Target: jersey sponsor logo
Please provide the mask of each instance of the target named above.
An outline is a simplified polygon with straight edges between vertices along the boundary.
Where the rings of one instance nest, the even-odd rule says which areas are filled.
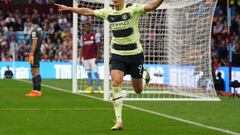
[[[108,18],[109,23],[110,21],[110,26],[112,30],[118,30],[127,29],[129,26],[131,17],[130,13],[124,13],[120,15],[109,15]]]
[[[128,21],[123,21],[125,22],[111,23],[110,26],[112,30],[117,30],[126,29],[126,28],[130,22]]]
[[[95,34],[94,33],[90,35],[84,35],[83,38],[83,45],[93,45],[95,42]]]
[[[84,41],[84,45],[93,45],[94,43],[94,41],[90,40],[92,41]]]

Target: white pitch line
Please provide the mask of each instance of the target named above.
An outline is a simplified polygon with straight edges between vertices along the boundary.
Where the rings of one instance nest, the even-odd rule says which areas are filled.
[[[14,129],[16,128],[11,127],[13,128],[0,128],[0,131],[5,131]]]
[[[134,106],[130,105],[124,104],[124,106],[137,110],[148,113],[152,114],[166,118],[178,121],[192,125],[194,125],[200,127],[217,131],[224,133],[226,133],[232,135],[240,135],[240,133],[232,131],[225,129],[215,127],[206,125],[196,122],[176,117],[161,113],[157,112],[156,112],[149,110]],[[71,91],[64,89],[59,88],[44,84],[42,84],[42,86],[53,89],[64,92],[71,93],[72,93]],[[101,98],[96,97],[94,96],[82,94],[76,94],[79,95],[87,97],[94,99],[95,99],[106,102],[112,102],[110,101],[106,101]],[[18,80],[21,81],[28,83],[32,83],[30,81],[24,80]]]
[[[112,110],[112,108],[0,108],[0,111],[82,111],[97,110]]]

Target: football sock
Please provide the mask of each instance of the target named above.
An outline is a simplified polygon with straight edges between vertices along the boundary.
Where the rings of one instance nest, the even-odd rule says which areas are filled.
[[[33,85],[33,90],[36,90],[41,91],[41,76],[39,75],[35,75],[35,77],[34,75],[32,79]]]
[[[94,74],[96,78],[96,83],[99,89],[100,87],[101,89],[100,82],[99,73],[97,72],[94,73]]]
[[[149,83],[150,79],[149,73],[148,73],[147,69],[144,68],[143,72],[142,81],[143,90],[145,86]]]
[[[116,118],[116,122],[121,122],[122,124],[122,109],[123,101],[121,93],[121,88],[119,87],[112,87],[113,92],[112,97],[114,109]]]
[[[143,72],[142,83],[142,89],[143,87],[143,90],[146,85],[146,72]]]
[[[89,86],[92,87],[93,85],[91,72],[87,72],[88,80]]]

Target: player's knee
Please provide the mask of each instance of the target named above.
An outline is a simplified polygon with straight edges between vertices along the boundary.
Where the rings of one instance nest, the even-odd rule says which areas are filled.
[[[141,94],[142,93],[142,89],[137,89],[139,90],[135,90],[135,91],[137,94]]]
[[[112,80],[112,86],[115,87],[119,87],[121,85],[121,81],[117,80]]]
[[[34,76],[39,74],[39,69],[34,68],[31,70],[32,74],[33,76],[34,74]]]
[[[139,87],[140,88],[136,88],[134,89],[137,94],[141,94],[143,89]]]

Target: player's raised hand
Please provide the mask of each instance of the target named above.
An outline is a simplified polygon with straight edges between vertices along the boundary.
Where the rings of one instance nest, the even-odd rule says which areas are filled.
[[[62,12],[63,11],[67,11],[71,8],[70,7],[63,5],[57,4],[53,4],[57,6],[58,6],[58,11]]]

